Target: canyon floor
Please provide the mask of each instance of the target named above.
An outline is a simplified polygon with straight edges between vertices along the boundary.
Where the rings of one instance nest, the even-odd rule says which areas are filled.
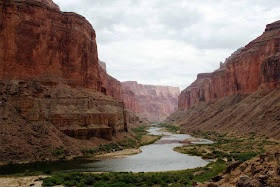
[[[214,140],[214,144],[199,145],[193,144],[175,148],[174,150],[184,154],[200,156],[206,159],[211,159],[216,160],[204,167],[179,171],[158,172],[138,173],[112,173],[88,172],[84,173],[62,172],[55,172],[50,175],[22,176],[27,174],[21,174],[14,176],[0,177],[0,185],[4,187],[13,186],[27,186],[31,185],[38,186],[66,186],[70,184],[77,186],[109,186],[117,184],[124,186],[134,185],[163,186],[167,185],[178,186],[182,185],[203,187],[215,186],[223,186],[223,187],[240,185],[238,186],[268,186],[277,187],[280,182],[279,171],[280,173],[280,152],[280,142],[264,138],[258,135],[253,135],[249,137],[238,136],[231,134],[223,134],[216,132],[202,131],[193,132],[194,137]],[[139,153],[140,149],[126,149],[121,151],[114,151],[111,153],[106,153],[96,156],[104,158],[120,157]],[[144,136],[143,141],[148,140],[152,143],[156,137],[152,137],[142,134],[144,127],[140,127],[134,130]],[[163,131],[169,131],[174,132],[175,128],[170,125]],[[185,140],[188,142],[197,142],[196,138]],[[79,179],[69,180],[74,177]],[[156,180],[151,180],[152,177]]]

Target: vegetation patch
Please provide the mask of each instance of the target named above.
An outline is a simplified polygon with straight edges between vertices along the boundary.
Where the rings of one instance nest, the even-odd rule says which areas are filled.
[[[178,152],[195,156],[200,156],[205,159],[217,159],[215,158],[225,159],[229,161],[234,161],[238,160],[244,162],[260,154],[265,152],[265,148],[273,147],[279,143],[275,142],[264,140],[254,135],[247,138],[239,138],[225,134],[221,134],[216,132],[204,131],[194,131],[193,136],[210,139],[217,142],[213,144],[199,145],[190,145],[179,147],[173,149]]]
[[[199,168],[180,171],[167,172],[147,173],[133,173],[129,172],[115,173],[91,174],[93,173],[57,173],[50,177],[43,179],[43,186],[53,186],[57,185],[72,186],[82,187],[91,186],[109,187],[113,186],[115,187],[132,186],[190,186],[195,181],[204,182],[210,179],[225,170],[226,166],[225,162],[221,160],[217,160],[219,161],[211,163],[204,167]]]
[[[181,129],[180,128],[180,127],[173,125],[164,123],[160,123],[158,126],[165,129],[170,132],[175,133],[179,133],[177,132],[183,133],[185,132]]]
[[[60,156],[64,156],[65,154],[64,146],[61,146],[57,147],[53,150],[51,152],[54,156],[59,157]]]

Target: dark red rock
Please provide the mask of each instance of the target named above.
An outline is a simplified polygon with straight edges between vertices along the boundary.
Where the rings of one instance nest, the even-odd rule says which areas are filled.
[[[66,156],[81,155],[81,148],[93,148],[114,139],[124,140],[120,133],[127,131],[127,124],[120,82],[110,76],[99,67],[95,32],[89,22],[83,17],[74,13],[60,12],[59,7],[50,0],[9,0],[0,2],[0,115],[0,124],[4,127],[0,129],[0,134],[6,134],[0,137],[1,146],[0,153],[0,162],[5,162],[10,160],[19,161],[30,161],[41,160],[40,156],[47,159],[58,159],[46,149],[52,150],[62,146],[65,150]],[[18,150],[16,155],[11,154]]]
[[[121,82],[109,75],[106,70],[106,66],[105,62],[99,61],[100,77],[101,77],[102,87],[102,92],[115,98],[118,100],[123,101],[123,96]]]
[[[235,53],[227,60],[225,64],[222,64],[221,68],[212,73],[200,74],[197,76],[197,80],[180,93],[178,108],[181,109],[189,109],[201,103],[205,103],[214,102],[220,99],[233,94],[250,94],[260,89],[272,90],[280,86],[280,81],[280,25],[280,21],[268,25],[266,31],[259,37],[250,43],[244,48],[242,48]]]
[[[0,61],[1,65],[0,72],[0,79],[19,79],[33,78],[43,76],[55,76],[67,79],[71,85],[87,87],[99,91],[101,90],[101,83],[98,66],[98,59],[95,32],[89,22],[83,17],[74,13],[70,13],[60,12],[57,6],[50,0],[43,0],[37,1],[29,0],[15,1],[17,0],[0,1]]]

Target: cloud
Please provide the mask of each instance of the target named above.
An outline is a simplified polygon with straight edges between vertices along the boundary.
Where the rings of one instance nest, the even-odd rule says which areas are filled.
[[[280,9],[278,0],[237,0],[233,1],[229,0],[178,0],[176,1],[164,0],[70,0],[66,1],[62,0],[54,0],[60,7],[62,11],[67,11],[76,12],[86,17],[96,30],[99,58],[107,63],[108,72],[113,76],[121,81],[130,80],[136,80],[141,83],[150,84],[161,84],[165,85],[178,86],[183,89],[196,79],[196,74],[204,72],[210,72],[218,68],[220,61],[224,61],[225,58],[238,48],[243,46],[261,34],[265,30],[265,25],[280,19]]]

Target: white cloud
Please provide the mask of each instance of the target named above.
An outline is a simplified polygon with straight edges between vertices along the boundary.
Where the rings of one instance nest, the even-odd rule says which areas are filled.
[[[178,86],[183,89],[196,79],[196,74],[204,72],[210,72],[218,68],[219,62],[223,60],[238,48],[243,46],[261,34],[265,30],[265,25],[272,22],[280,19],[280,4],[278,0],[234,0],[178,0],[176,1],[164,0],[68,0],[54,0],[60,7],[62,11],[69,11],[76,12],[87,18],[96,30],[99,58],[107,63],[108,72],[113,76],[121,81],[128,80],[136,80],[141,83],[150,84],[161,84],[165,85]]]

